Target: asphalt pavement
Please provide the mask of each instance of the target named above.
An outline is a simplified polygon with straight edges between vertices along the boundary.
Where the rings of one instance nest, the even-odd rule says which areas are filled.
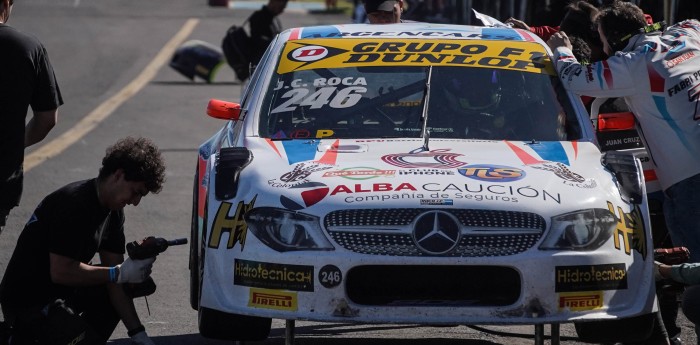
[[[8,24],[35,35],[45,44],[54,67],[65,102],[59,110],[59,123],[44,141],[26,150],[26,155],[39,162],[26,171],[22,204],[11,212],[6,230],[0,235],[0,275],[4,271],[23,225],[44,196],[69,182],[96,177],[105,148],[124,136],[144,136],[153,139],[163,152],[167,166],[165,186],[160,194],[145,196],[138,207],[126,207],[127,242],[152,235],[170,239],[189,236],[193,176],[199,145],[214,134],[225,122],[206,117],[205,110],[210,97],[237,102],[242,87],[228,66],[223,67],[210,85],[201,80],[191,81],[168,66],[165,58],[173,45],[189,40],[201,40],[218,46],[227,28],[233,24],[240,24],[263,3],[250,1],[233,1],[228,6],[210,7],[205,0],[18,0],[15,4]],[[297,344],[382,345],[386,344],[443,345],[532,344],[533,326],[506,327],[489,326],[492,331],[511,333],[522,337],[482,332],[463,325],[451,327],[421,327],[414,325],[352,325],[297,322]],[[197,332],[197,312],[189,307],[188,246],[177,246],[169,249],[158,257],[152,275],[159,287],[153,296],[136,300],[136,305],[144,325],[156,344],[218,344],[231,343],[204,339]],[[319,4],[292,4],[279,18],[285,28],[334,23],[350,23],[349,14],[325,14],[313,7]],[[284,344],[284,320],[274,320],[271,337],[263,344]],[[109,344],[129,344],[126,331],[120,323]],[[695,342],[692,330],[684,319],[684,339]],[[576,336],[571,325],[562,325],[562,336]],[[571,339],[562,344],[580,344]],[[49,153],[37,158],[38,153]]]

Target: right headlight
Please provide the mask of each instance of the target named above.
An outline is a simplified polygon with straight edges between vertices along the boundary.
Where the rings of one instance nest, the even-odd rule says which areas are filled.
[[[253,209],[246,213],[244,217],[249,230],[261,241],[271,248],[279,252],[309,250],[333,250],[334,248],[325,236],[321,228],[319,218],[315,216],[279,208],[267,207],[259,207]]]
[[[547,250],[560,250],[564,249],[584,251],[591,251],[596,249],[603,245],[611,236],[617,224],[617,219],[608,209],[590,209],[580,210],[552,217],[551,225],[546,237],[539,248]]]

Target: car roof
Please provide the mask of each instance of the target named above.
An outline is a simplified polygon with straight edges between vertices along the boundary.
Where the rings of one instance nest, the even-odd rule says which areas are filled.
[[[417,22],[394,24],[347,24],[301,27],[287,29],[279,35],[282,42],[301,39],[326,38],[352,39],[363,38],[402,38],[409,39],[413,38],[428,39],[462,39],[485,40],[518,41],[528,42],[548,46],[541,38],[529,31],[502,26],[477,26],[446,24],[437,24]]]

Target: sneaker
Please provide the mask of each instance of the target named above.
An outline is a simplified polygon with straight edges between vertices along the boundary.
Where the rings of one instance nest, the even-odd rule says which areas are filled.
[[[669,339],[671,345],[682,345],[682,342],[680,336],[677,336]]]

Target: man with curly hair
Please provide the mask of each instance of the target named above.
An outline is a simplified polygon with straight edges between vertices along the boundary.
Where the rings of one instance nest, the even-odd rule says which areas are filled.
[[[135,344],[153,344],[140,321],[131,298],[125,289],[125,283],[142,283],[149,277],[154,259],[139,260],[125,259],[124,207],[130,205],[137,206],[149,192],[158,193],[163,186],[165,166],[160,151],[149,139],[127,137],[108,148],[97,177],[68,184],[45,197],[35,210],[19,237],[16,247],[0,284],[0,302],[5,320],[12,328],[13,337],[21,343],[58,344],[105,344],[121,319]],[[91,262],[97,252],[101,263],[97,264]]]

